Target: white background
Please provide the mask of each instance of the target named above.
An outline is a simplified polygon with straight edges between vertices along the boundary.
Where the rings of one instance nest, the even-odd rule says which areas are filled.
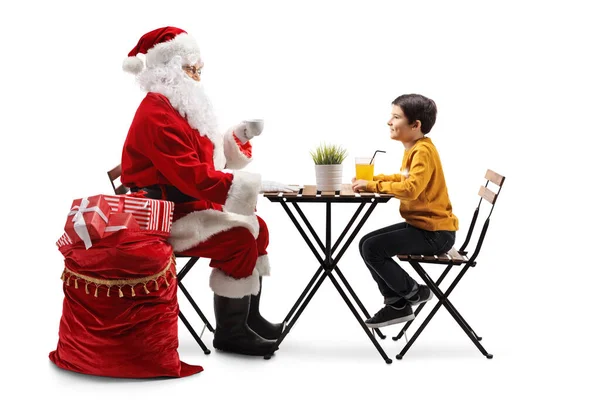
[[[597,119],[600,66],[597,59],[598,19],[590,1],[308,2],[157,2],[147,1],[113,4],[57,1],[8,3],[0,5],[2,126],[0,150],[3,176],[2,217],[2,389],[15,398],[50,395],[68,399],[147,398],[157,396],[201,398],[304,398],[308,396],[419,398],[500,398],[550,395],[591,398],[597,358],[597,237],[598,217],[595,190]],[[344,181],[353,177],[353,158],[386,149],[376,159],[376,173],[394,173],[402,158],[402,145],[389,139],[387,124],[392,99],[403,93],[421,93],[437,101],[439,117],[430,135],[440,152],[455,213],[460,218],[459,244],[463,240],[487,168],[507,176],[477,268],[467,274],[451,298],[495,357],[487,361],[443,309],[403,360],[386,366],[328,280],[271,361],[219,354],[203,355],[183,326],[179,328],[181,360],[205,366],[205,372],[182,380],[124,380],[90,377],[59,370],[48,360],[48,353],[55,348],[63,298],[61,282],[62,258],[55,245],[73,198],[112,191],[105,172],[120,161],[121,147],[142,94],[133,77],[121,71],[121,63],[142,34],[165,25],[181,27],[198,39],[206,65],[202,76],[224,129],[244,118],[265,118],[264,134],[254,140],[255,162],[248,168],[268,179],[300,184],[314,184],[314,171],[308,151],[323,141],[344,145],[350,153],[344,165]],[[281,321],[318,265],[280,206],[260,198],[258,208],[271,230],[270,256],[274,275],[265,282],[263,314]],[[371,313],[381,306],[380,294],[359,257],[355,242],[339,264]],[[206,259],[185,278],[205,312],[213,319]],[[359,235],[398,221],[397,199],[378,207]],[[334,229],[339,232],[352,211],[350,206],[335,209]],[[308,217],[323,233],[323,207],[306,207]],[[392,359],[402,346],[388,338],[399,330],[393,326],[382,345]],[[180,305],[191,318],[192,312],[183,298]],[[429,268],[435,277],[442,268]]]

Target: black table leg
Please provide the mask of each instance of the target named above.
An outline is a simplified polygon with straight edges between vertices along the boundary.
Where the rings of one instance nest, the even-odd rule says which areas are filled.
[[[370,314],[364,306],[342,273],[340,269],[336,266],[334,269],[338,275],[340,279],[356,303],[367,319],[371,318]],[[374,330],[381,339],[385,339],[386,337],[380,330],[379,328],[375,328]]]
[[[345,293],[342,288],[333,275],[332,271],[328,271],[327,274],[336,288],[359,323],[382,357],[387,364],[391,364],[392,360],[389,358],[376,339],[371,333],[369,329]]]
[[[343,245],[341,250],[337,253],[332,266],[336,271],[342,282],[366,317],[366,319],[370,318],[371,316],[366,309],[338,267],[337,264],[368,218],[378,203],[373,202],[365,214],[361,219],[358,224],[352,232],[350,236]],[[343,238],[348,231],[350,227],[355,220],[359,213],[364,207],[367,204],[363,202],[353,216],[350,222],[340,236],[334,247],[333,252],[337,246],[341,243]],[[377,327],[373,330],[381,339],[385,339],[386,337]]]
[[[345,242],[343,247],[336,257],[333,263],[342,282],[368,320],[371,316],[366,309],[348,282],[337,266],[337,260],[339,260],[349,245],[356,236],[376,206],[376,202],[373,202],[366,213],[352,233],[349,239]],[[331,256],[341,243],[355,221],[367,204],[362,202],[353,215],[331,250],[328,252]],[[328,253],[327,249],[323,245],[310,223],[300,208],[296,203],[292,203],[298,213],[319,246],[324,253]],[[382,339],[387,338],[377,327],[374,331]],[[286,318],[286,321],[295,309],[293,308]],[[291,219],[292,213],[286,210]],[[308,242],[307,235],[303,238]],[[299,223],[296,228],[300,229]],[[332,211],[329,207],[329,213]],[[330,206],[331,203],[326,203]],[[287,207],[284,204],[284,209]],[[313,253],[317,252],[314,249]]]
[[[318,272],[322,275],[318,279],[316,284],[312,290],[311,290],[306,299],[302,302],[298,311],[293,317],[288,325],[286,325],[282,333],[277,340],[272,350],[269,354],[264,356],[264,359],[270,359],[278,348],[281,343],[287,335],[291,330],[297,320],[322,284],[326,276],[325,272],[321,267]],[[309,285],[307,288],[311,286]]]
[[[292,316],[295,312],[306,296],[317,280],[320,274],[324,272],[324,268],[320,267],[313,276],[304,290],[300,296],[297,300],[292,308],[286,316],[284,320],[284,324],[288,324]]]
[[[281,204],[288,216],[319,262],[320,266],[284,320],[285,328],[273,347],[273,351],[263,358],[270,359],[279,346],[322,284],[326,276],[328,276],[353,314],[384,360],[388,365],[392,361],[383,350],[344,291],[341,285],[333,275],[334,270],[339,275],[340,279],[363,313],[369,318],[368,312],[338,267],[337,264],[376,206],[377,202],[373,202],[352,233],[334,259],[332,254],[342,242],[343,238],[347,233],[366,203],[362,203],[336,242],[332,250],[331,229],[331,202],[326,202],[326,227],[325,246],[320,240],[306,217],[296,203],[292,203],[319,247],[324,252],[324,257],[321,256],[298,221],[289,208],[284,198]],[[375,330],[380,337],[385,338],[378,328]]]

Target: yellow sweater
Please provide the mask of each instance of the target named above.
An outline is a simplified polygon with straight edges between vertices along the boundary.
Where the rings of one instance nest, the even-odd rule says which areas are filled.
[[[400,174],[374,176],[373,181],[367,182],[367,191],[381,193],[390,193],[400,200],[400,214],[407,223],[421,229],[432,231],[443,230],[458,231],[458,218],[452,214],[452,207],[448,194],[442,167],[439,155],[431,139],[425,137],[418,140],[415,145],[404,153]]]

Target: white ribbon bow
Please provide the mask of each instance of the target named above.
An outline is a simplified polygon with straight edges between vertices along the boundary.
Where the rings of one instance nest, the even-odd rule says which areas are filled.
[[[68,216],[73,215],[72,221],[74,225],[74,229],[77,234],[83,241],[86,249],[89,249],[92,245],[90,236],[83,215],[84,212],[96,212],[108,224],[108,219],[101,209],[98,206],[88,207],[89,201],[87,197],[83,198],[79,206],[75,206],[69,213]]]

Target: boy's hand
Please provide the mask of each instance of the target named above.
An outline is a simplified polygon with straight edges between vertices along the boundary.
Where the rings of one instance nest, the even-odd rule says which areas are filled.
[[[352,180],[352,190],[355,192],[363,191],[367,189],[367,181],[365,180],[356,180],[354,177]]]

